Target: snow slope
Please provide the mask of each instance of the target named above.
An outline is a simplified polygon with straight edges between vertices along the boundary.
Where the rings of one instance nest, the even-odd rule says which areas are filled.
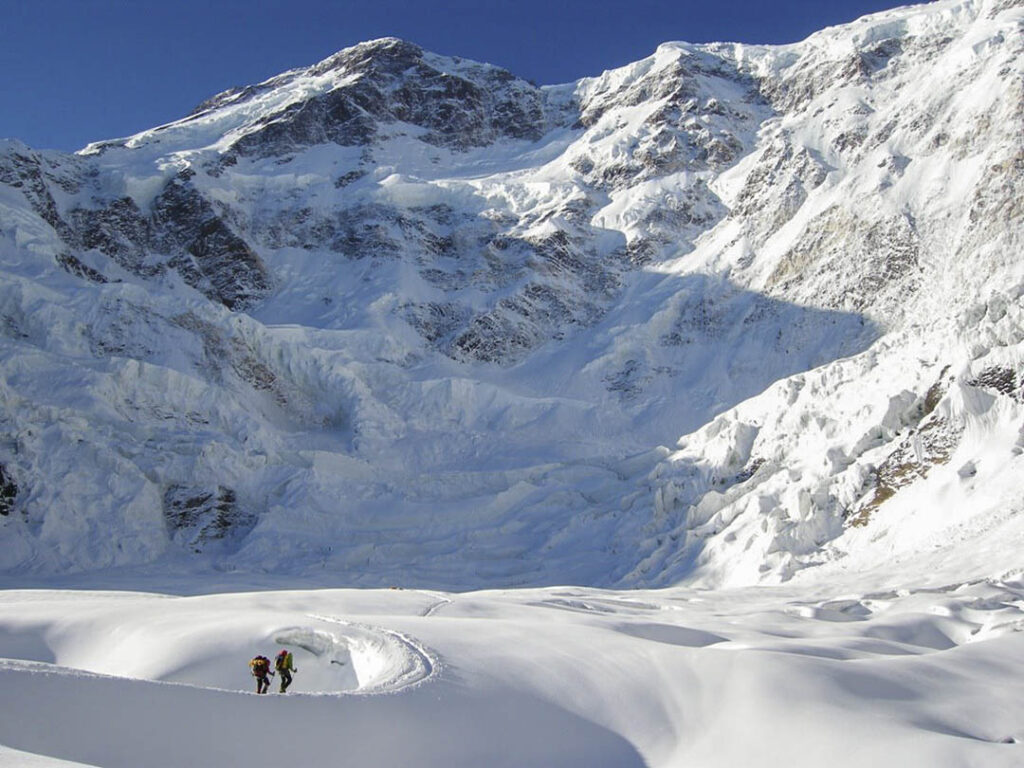
[[[1024,729],[1017,704],[1024,691],[1024,587],[1019,572],[1011,579],[949,584],[942,588],[839,594],[783,588],[712,592],[684,589],[620,592],[578,588],[459,593],[336,590],[239,593],[184,597],[124,592],[6,591],[0,599],[0,695],[6,716],[0,721],[0,765],[166,766],[316,764],[341,760],[350,765],[399,766],[559,765],[636,766],[835,765],[1020,766]],[[287,637],[299,668],[289,694],[254,695],[246,664],[249,655],[274,649]],[[333,653],[356,655],[371,648],[378,668],[392,670],[355,689],[324,662],[324,647],[307,639],[334,636]],[[411,656],[429,662],[424,676],[400,677]]]

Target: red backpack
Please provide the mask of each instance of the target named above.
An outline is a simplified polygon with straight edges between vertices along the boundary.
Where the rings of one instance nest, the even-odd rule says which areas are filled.
[[[252,674],[257,677],[262,677],[266,676],[269,670],[269,659],[263,656],[257,656],[249,663],[252,670]]]

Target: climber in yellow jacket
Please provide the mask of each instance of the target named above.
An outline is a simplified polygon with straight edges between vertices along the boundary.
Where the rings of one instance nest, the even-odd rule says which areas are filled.
[[[265,694],[269,688],[270,682],[269,678],[270,672],[270,660],[259,654],[250,661],[250,667],[252,676],[256,679],[256,694]]]
[[[297,672],[293,665],[293,654],[284,648],[277,655],[275,659],[275,667],[280,676],[280,692],[284,693],[292,681],[292,672]]]

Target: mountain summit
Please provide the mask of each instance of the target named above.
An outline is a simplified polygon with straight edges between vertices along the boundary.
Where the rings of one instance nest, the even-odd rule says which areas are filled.
[[[0,150],[0,568],[12,577],[109,568],[268,570],[363,586],[406,582],[448,588],[577,582],[594,585],[749,584],[899,561],[923,571],[937,551],[976,551],[1002,540],[992,563],[966,557],[965,571],[992,569],[1020,543],[1024,399],[1024,206],[1024,5],[1010,0],[944,0],[870,16],[784,47],[667,43],[639,62],[573,83],[539,88],[496,66],[436,55],[394,37],[362,43],[314,65],[215,96],[179,121],[67,155],[4,141]]]

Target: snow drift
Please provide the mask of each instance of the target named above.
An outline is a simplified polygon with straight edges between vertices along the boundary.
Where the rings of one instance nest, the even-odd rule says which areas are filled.
[[[992,537],[1020,535],[1024,318],[1021,193],[1024,48],[1019,2],[942,0],[870,16],[783,47],[667,43],[645,60],[574,83],[538,88],[497,67],[436,55],[395,39],[371,40],[310,67],[214,97],[182,120],[66,155],[4,142],[0,156],[0,568],[11,583],[118,568],[151,573],[277,573],[335,584],[451,588],[568,583],[627,586],[778,583],[804,571],[927,555],[936,541],[968,552]],[[1004,571],[1020,563],[1008,556],[973,570]]]
[[[822,765],[1007,766],[1018,765],[1024,729],[1015,705],[1023,692],[1024,584],[1015,578],[893,590],[824,591],[783,587],[714,592],[676,588],[654,592],[559,588],[437,595],[408,590],[332,590],[222,594],[186,597],[117,592],[4,591],[0,600],[0,661],[0,765],[17,765],[179,766],[343,762],[354,765],[407,766],[547,765],[648,766]],[[391,648],[377,659],[414,658],[429,646],[432,675],[410,686],[315,693],[330,666],[315,666],[341,649],[343,640],[357,665],[358,647]],[[279,638],[292,642],[299,670],[287,695],[247,693],[249,648],[271,649]],[[169,682],[166,672],[176,664],[224,687]],[[204,662],[212,658],[224,663],[220,673]]]

